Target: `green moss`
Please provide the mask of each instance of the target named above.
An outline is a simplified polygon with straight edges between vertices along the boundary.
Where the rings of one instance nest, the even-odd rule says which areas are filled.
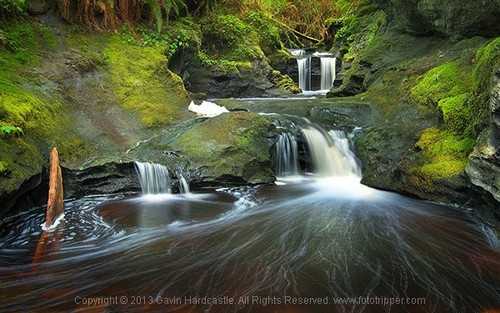
[[[201,50],[198,54],[198,58],[203,65],[208,67],[212,67],[215,69],[224,73],[238,73],[242,69],[251,69],[252,65],[251,61],[236,61],[228,60],[221,58],[217,59],[217,58],[212,57],[205,52]]]
[[[179,150],[193,162],[204,169],[210,176],[219,177],[226,175],[240,176],[251,182],[257,176],[272,176],[269,165],[261,168],[260,164],[270,162],[270,155],[266,141],[269,128],[271,124],[269,120],[254,113],[239,112],[224,114],[212,119],[207,120],[195,126],[180,136],[174,143],[174,148]],[[251,169],[256,165],[255,172]]]
[[[492,40],[477,51],[475,58],[476,61],[473,72],[473,94],[474,98],[471,102],[472,110],[474,113],[474,118],[470,124],[470,130],[474,135],[478,135],[488,123],[490,90],[491,90],[491,82],[492,72],[497,69],[500,62],[500,37]]]
[[[109,66],[113,90],[119,101],[126,109],[136,112],[140,115],[141,120],[146,126],[150,127],[172,123],[178,120],[185,109],[188,99],[182,80],[176,75],[167,70],[167,60],[162,47],[142,47],[126,42],[120,35],[112,35],[104,50],[106,62]]]
[[[298,85],[294,82],[292,78],[287,75],[284,75],[279,72],[274,70],[271,73],[270,81],[274,83],[277,87],[283,90],[288,91],[294,94],[302,93],[301,92],[301,90]]]
[[[457,134],[463,134],[468,127],[469,127],[470,123],[473,118],[473,112],[470,105],[471,93],[465,93],[458,95],[445,98],[439,101],[438,106],[441,109],[446,127]]]
[[[413,169],[414,174],[423,175],[431,179],[440,179],[452,177],[464,171],[467,162],[467,158],[474,146],[475,142],[472,138],[466,137],[459,137],[448,131],[440,130],[436,128],[429,128],[422,133],[416,146],[422,150],[423,158],[421,166]]]
[[[3,165],[3,175],[5,179],[0,180],[0,191],[11,191],[19,187],[22,182],[31,176],[39,173],[44,163],[44,156],[51,145],[57,146],[60,150],[83,154],[83,149],[76,150],[66,149],[69,143],[75,136],[72,131],[71,123],[57,94],[52,92],[46,92],[46,78],[41,76],[33,69],[39,65],[45,56],[52,52],[57,45],[55,36],[50,28],[31,20],[23,20],[16,22],[11,22],[7,25],[1,25],[7,42],[6,49],[0,49],[0,108],[0,161]],[[70,158],[69,154],[61,153],[61,158],[64,162]]]
[[[446,98],[464,94],[471,91],[472,85],[472,80],[470,74],[470,66],[469,68],[457,61],[451,61],[443,64],[430,70],[419,78],[416,85],[411,90],[411,97],[418,104],[430,106],[435,106],[442,100]]]

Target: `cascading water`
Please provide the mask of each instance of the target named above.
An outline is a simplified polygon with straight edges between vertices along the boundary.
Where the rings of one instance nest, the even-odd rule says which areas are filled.
[[[186,178],[181,174],[178,175],[179,185],[179,189],[180,193],[186,194],[190,193],[190,189],[189,184],[186,179]]]
[[[171,192],[170,186],[170,178],[168,169],[165,166],[158,164],[146,162],[135,162],[135,166],[143,194],[163,194]]]
[[[316,125],[308,125],[301,129],[303,135],[308,146],[311,157],[315,170],[315,174],[325,177],[355,177],[360,179],[361,171],[351,150],[350,149],[348,140],[343,131],[332,131],[329,133]]]
[[[278,177],[294,176],[298,175],[299,171],[298,156],[298,146],[297,141],[294,134],[288,133],[283,133],[279,135],[278,140],[276,144],[276,173]]]
[[[328,56],[324,56],[320,58],[321,64],[321,90],[330,90],[333,86],[334,80],[335,82],[336,72],[336,58],[334,57]]]
[[[297,58],[297,62],[299,75],[299,86],[302,91],[311,91],[311,55],[308,55],[305,50],[301,49],[294,49],[290,51],[293,56]]]

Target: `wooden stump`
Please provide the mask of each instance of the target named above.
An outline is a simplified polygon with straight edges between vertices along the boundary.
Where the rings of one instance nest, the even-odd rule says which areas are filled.
[[[51,226],[54,222],[64,211],[64,198],[63,189],[62,172],[60,166],[59,157],[57,149],[55,147],[51,149],[50,158],[50,171],[49,173],[50,177],[49,184],[48,203],[46,212],[45,225],[47,227]]]

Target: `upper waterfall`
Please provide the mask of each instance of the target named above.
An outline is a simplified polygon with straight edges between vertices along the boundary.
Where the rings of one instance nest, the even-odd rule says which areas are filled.
[[[291,56],[296,57],[298,69],[298,80],[299,86],[304,93],[322,94],[330,90],[333,86],[336,76],[336,58],[333,54],[326,52],[316,52],[312,53],[303,49],[290,49]],[[315,61],[319,58],[319,62]]]
[[[299,86],[302,91],[307,91],[311,90],[311,55],[306,52],[305,50],[301,49],[291,49],[290,51],[293,56],[297,59],[298,70],[299,82]]]
[[[333,86],[334,80],[335,82],[336,72],[336,58],[334,57],[328,56],[324,56],[320,58],[321,62],[321,90],[330,90]]]

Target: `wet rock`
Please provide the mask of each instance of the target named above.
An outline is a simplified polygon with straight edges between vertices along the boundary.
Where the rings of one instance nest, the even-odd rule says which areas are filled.
[[[272,124],[270,120],[255,113],[241,112],[231,112],[204,121],[195,125],[180,135],[172,142],[171,147],[190,161],[192,169],[198,171],[203,181],[236,181],[255,184],[273,182],[274,178],[272,170],[270,148],[271,143],[268,139],[272,130]]]
[[[488,1],[472,1],[452,0],[441,1],[433,0],[371,0],[379,4],[392,18],[399,27],[404,31],[418,35],[438,34],[449,36],[465,36],[469,37],[477,35],[490,36],[498,35],[500,32],[500,25],[498,22],[498,17],[500,13],[500,2],[496,0]]]
[[[334,87],[327,95],[327,97],[346,97],[353,96],[357,95],[366,91],[368,87],[366,81],[371,69],[371,64],[364,62],[360,62],[355,64],[347,63],[343,64],[340,73],[339,78],[334,83]]]
[[[27,8],[29,13],[33,15],[39,15],[47,13],[50,7],[49,1],[45,0],[29,0],[28,2],[28,6]]]
[[[223,98],[268,97],[292,95],[297,92],[297,86],[293,85],[293,81],[283,73],[278,79],[273,69],[265,58],[258,58],[252,61],[236,62],[223,66],[219,64],[210,65],[204,64],[199,58],[196,49],[185,49],[175,54],[169,61],[169,69],[181,76],[188,91],[193,94],[198,95],[203,95],[207,98]]]
[[[114,162],[104,163],[104,164],[78,170],[63,169],[66,194],[66,198],[81,197],[88,195],[105,194],[135,192],[140,192],[141,188],[136,174],[133,162],[126,162],[122,163]]]
[[[468,165],[466,171],[473,183],[488,192],[498,201],[500,201],[500,67],[492,76],[490,103],[491,120],[489,128],[483,131],[477,144],[473,152],[470,156]]]
[[[481,137],[480,141],[469,158],[469,163],[466,169],[466,171],[473,184],[487,191],[498,201],[500,201],[500,152],[497,146],[493,146],[490,132],[486,131]]]

